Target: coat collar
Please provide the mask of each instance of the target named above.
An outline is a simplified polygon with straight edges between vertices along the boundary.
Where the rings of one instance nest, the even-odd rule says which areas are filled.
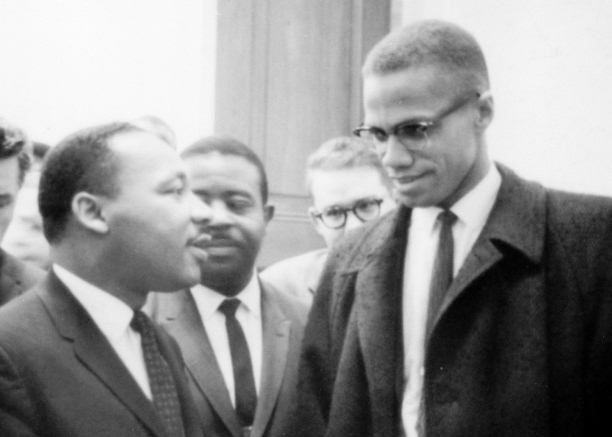
[[[365,369],[369,380],[375,382],[371,387],[372,404],[377,405],[391,405],[401,399],[401,375],[397,375],[397,369],[402,367],[403,353],[401,343],[401,300],[402,278],[407,231],[410,221],[410,209],[401,207],[364,230],[361,243],[341,269],[340,274],[357,274],[355,286],[356,294],[357,325],[363,352]],[[451,286],[440,309],[439,318],[448,307],[472,282],[505,256],[518,253],[531,263],[539,263],[542,257],[545,226],[545,191],[542,186],[524,181],[504,166],[498,165],[502,178],[502,183],[494,206],[483,230]],[[380,410],[380,419],[383,424],[385,412]],[[397,378],[388,378],[394,374]],[[390,398],[395,393],[396,399]]]
[[[49,272],[42,287],[38,288],[37,292],[59,332],[68,341],[73,342],[74,353],[79,361],[101,380],[129,410],[133,412],[154,435],[164,436],[163,426],[159,420],[152,404],[131,376],[115,353],[111,346],[87,313],[66,288],[53,272]]]

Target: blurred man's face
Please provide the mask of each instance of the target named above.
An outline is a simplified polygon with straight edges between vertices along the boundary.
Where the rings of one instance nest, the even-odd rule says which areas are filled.
[[[196,196],[212,210],[212,218],[202,229],[213,238],[205,245],[208,257],[201,265],[201,284],[225,295],[235,295],[245,287],[253,274],[255,262],[268,224],[273,214],[272,206],[264,205],[261,192],[261,180],[256,166],[242,157],[213,152],[208,154],[192,156],[185,159],[190,179],[191,187]]]
[[[116,198],[107,200],[103,212],[107,216],[109,232],[108,252],[104,257],[112,261],[119,281],[131,288],[162,291],[176,290],[195,284],[199,279],[199,260],[206,256],[198,241],[199,224],[210,218],[210,209],[196,199],[188,187],[184,165],[177,153],[166,143],[151,133],[132,132],[118,135],[110,140],[111,147],[119,159],[119,173],[117,177],[120,191]]]
[[[377,169],[363,166],[353,168],[334,170],[315,170],[310,173],[311,186],[310,188],[313,201],[313,206],[310,213],[319,213],[336,208],[352,208],[356,203],[370,199],[381,199],[379,216],[393,208],[395,204]],[[346,214],[346,224],[338,229],[332,229],[327,226],[319,219],[313,218],[313,222],[317,231],[324,239],[328,248],[333,244],[349,230],[362,226],[365,223],[349,210]]]
[[[17,156],[6,158],[0,158],[0,241],[2,240],[13,215],[16,200],[19,189],[19,168]]]
[[[459,80],[451,73],[445,73],[433,66],[423,66],[381,75],[372,75],[364,78],[364,124],[389,133],[398,125],[410,122],[434,122],[427,132],[426,144],[411,145],[416,151],[401,143],[395,135],[390,135],[386,142],[378,149],[382,162],[394,184],[399,200],[409,207],[423,207],[432,206],[449,207],[478,183],[488,170],[489,162],[482,140],[483,133],[491,119],[493,111],[491,98],[478,98],[478,92],[483,90],[465,90],[458,96]]]
[[[49,245],[43,234],[42,227],[42,220],[38,208],[37,200],[38,188],[37,190],[39,173],[36,171],[30,171],[26,176],[26,180],[19,192],[15,206],[13,217],[10,225],[4,237],[3,246],[8,252],[20,259],[38,266],[46,270],[49,266]]]

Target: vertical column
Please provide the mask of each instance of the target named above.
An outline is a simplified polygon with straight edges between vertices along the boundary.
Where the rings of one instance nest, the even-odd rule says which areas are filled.
[[[325,140],[334,136],[346,135],[362,120],[360,67],[366,52],[389,30],[391,0],[218,0],[217,86],[215,124],[217,132],[232,135],[247,143],[262,157],[269,175],[272,202],[277,206],[277,215],[270,228],[260,259],[262,265],[280,258],[322,246],[323,242],[314,232],[306,215],[309,202],[304,183],[304,167],[307,156]]]

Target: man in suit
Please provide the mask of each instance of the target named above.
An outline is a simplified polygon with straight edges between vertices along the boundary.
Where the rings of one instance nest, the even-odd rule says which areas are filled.
[[[190,375],[195,398],[205,431],[210,435],[240,437],[282,436],[293,418],[291,412],[296,400],[298,352],[308,309],[305,304],[259,280],[254,264],[267,226],[273,215],[273,207],[268,204],[268,185],[263,165],[255,153],[241,142],[229,137],[214,136],[202,139],[185,149],[181,154],[187,166],[193,192],[212,209],[212,219],[202,230],[213,237],[205,246],[209,256],[201,265],[201,283],[191,289],[170,295],[156,295],[150,303],[153,315],[179,343]]]
[[[0,118],[0,240],[2,242],[13,216],[18,194],[31,163],[27,148],[29,144],[24,132]],[[44,272],[40,269],[22,262],[4,250],[0,248],[0,306],[23,292],[44,277]]]
[[[391,194],[391,184],[383,168],[379,158],[369,144],[357,138],[343,136],[329,139],[322,144],[309,156],[306,166],[306,179],[312,202],[309,213],[313,225],[326,244],[326,248],[312,251],[282,260],[268,267],[261,273],[261,277],[281,289],[311,303],[327,257],[329,248],[346,233],[383,214],[395,207],[395,202]]]
[[[0,436],[166,436],[203,436],[189,389],[177,344],[140,311],[149,290],[173,290],[196,283],[199,277],[198,263],[206,254],[200,243],[207,238],[198,230],[209,218],[210,210],[195,197],[188,188],[184,166],[175,150],[156,136],[127,123],[113,123],[79,131],[62,141],[50,151],[40,179],[39,202],[45,236],[50,244],[51,268],[44,282],[0,308]]]
[[[364,122],[355,133],[372,142],[393,181],[402,206],[339,244],[330,255],[305,332],[300,384],[303,436],[550,436],[605,435],[612,433],[612,294],[612,199],[554,191],[524,180],[488,157],[485,132],[493,117],[494,109],[484,57],[476,40],[462,28],[450,23],[429,20],[413,23],[388,35],[369,52],[363,68]]]

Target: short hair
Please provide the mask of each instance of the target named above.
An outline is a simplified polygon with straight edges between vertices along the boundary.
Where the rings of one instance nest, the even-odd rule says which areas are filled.
[[[7,159],[16,156],[18,163],[18,183],[20,187],[23,183],[27,172],[31,166],[31,158],[29,150],[31,148],[31,144],[24,132],[19,128],[0,118],[0,159]]]
[[[181,158],[186,159],[196,156],[205,155],[216,152],[222,155],[238,156],[243,158],[255,166],[260,176],[260,188],[262,199],[264,206],[268,201],[268,182],[266,172],[262,161],[254,151],[246,145],[238,140],[232,137],[224,135],[213,135],[202,138],[184,149],[181,153]]]
[[[378,75],[401,71],[411,67],[430,66],[437,67],[444,71],[462,78],[462,86],[484,91],[489,89],[489,82],[488,71],[484,55],[480,46],[474,37],[464,29],[455,24],[439,20],[424,20],[415,22],[390,33],[380,41],[372,48],[367,56],[362,69],[363,76]]]
[[[317,170],[321,170],[328,171],[350,169],[360,167],[368,167],[374,169],[379,173],[381,180],[386,187],[390,189],[391,183],[379,157],[375,151],[369,143],[356,137],[340,136],[328,140],[323,143],[308,157],[306,167],[306,182],[308,190],[311,191],[312,181],[312,173]]]
[[[117,178],[119,163],[116,155],[110,148],[109,141],[116,135],[133,132],[145,132],[144,130],[129,123],[119,122],[114,122],[77,131],[64,139],[48,152],[41,174],[39,184],[38,203],[43,223],[43,231],[46,238],[51,243],[59,240],[64,232],[71,213],[71,203],[73,198],[77,193],[85,191],[94,194],[108,196],[112,198],[118,195],[119,189]]]
[[[169,144],[176,149],[176,135],[174,131],[166,121],[155,115],[145,115],[131,121],[132,124],[142,129],[150,132]]]

